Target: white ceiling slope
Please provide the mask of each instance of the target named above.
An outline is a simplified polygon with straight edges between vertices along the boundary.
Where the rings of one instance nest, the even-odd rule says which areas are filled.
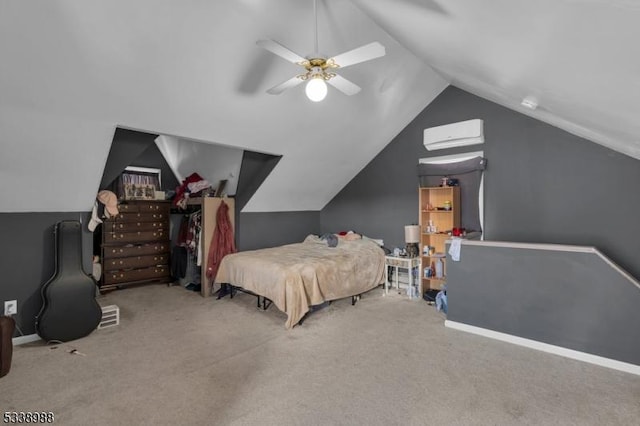
[[[407,0],[352,0],[393,37],[458,87],[591,140],[640,160],[640,57],[637,46],[640,39],[640,1],[636,0]],[[534,112],[519,104],[528,95],[537,99],[539,106]]]
[[[98,0],[90,2],[59,0],[54,2],[0,0],[0,193],[0,212],[89,210],[97,190],[116,126],[281,155],[281,161],[245,207],[245,211],[319,210],[450,82],[464,89],[640,159],[640,113],[640,56],[635,45],[640,36],[640,0],[619,0],[319,0],[319,50],[332,56],[375,40],[386,46],[387,56],[342,70],[343,75],[364,89],[350,98],[330,88],[327,100],[316,105],[306,99],[301,85],[278,96],[267,95],[264,90],[291,77],[299,68],[255,46],[256,39],[271,38],[306,56],[313,49],[312,0]],[[540,107],[534,112],[519,106],[525,96],[536,96]]]
[[[267,95],[265,90],[299,72],[299,68],[255,46],[258,39],[271,38],[306,56],[313,48],[313,4],[311,0],[186,0],[108,0],[88,2],[61,0],[53,2],[0,0],[0,191],[11,197],[0,197],[0,211],[90,211],[99,184],[116,125],[124,127],[281,155],[282,159],[246,207],[245,211],[319,210],[417,114],[447,85],[446,81],[388,35],[350,1],[328,0],[319,2],[319,50],[332,56],[376,40],[387,47],[387,56],[342,70],[342,75],[362,87],[362,92],[349,98],[331,88],[325,101],[316,105],[305,99],[303,85],[278,96]]]

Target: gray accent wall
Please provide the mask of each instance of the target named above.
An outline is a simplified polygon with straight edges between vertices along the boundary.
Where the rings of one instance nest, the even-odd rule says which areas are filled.
[[[5,243],[0,251],[0,269],[2,273],[2,281],[0,285],[0,302],[14,299],[18,301],[18,314],[14,318],[25,335],[35,334],[35,318],[42,306],[42,302],[40,290],[42,285],[52,277],[55,271],[55,252],[54,225],[58,222],[64,220],[80,220],[82,224],[82,248],[83,268],[86,273],[92,273],[92,233],[85,228],[91,214],[83,212],[51,212],[39,213],[0,213],[0,232],[4,239]],[[13,336],[20,335],[17,328]]]
[[[103,175],[99,189],[104,189],[109,188],[114,181],[124,170],[127,166],[135,166],[157,168],[161,169],[162,190],[174,190],[180,184],[155,143],[155,139],[159,135],[120,128],[116,128],[109,154],[104,168]]]
[[[512,248],[462,244],[460,262],[447,259],[447,288],[448,310],[447,319],[458,322],[625,362],[640,366],[640,341],[637,336],[640,325],[640,289],[610,266],[597,254],[546,250],[537,248]]]
[[[450,85],[410,123],[348,184],[326,205],[321,214],[321,233],[352,228],[374,238],[383,238],[387,247],[404,246],[403,226],[418,222],[418,180],[415,169],[419,159],[468,151],[483,150],[489,164],[485,173],[485,238],[490,240],[585,245],[596,247],[637,278],[640,274],[640,210],[640,161],[614,151],[457,88]],[[424,128],[476,118],[484,119],[485,145],[428,152],[424,147],[422,135]]]
[[[320,212],[316,211],[293,211],[295,212],[240,213],[240,226],[238,230],[238,246],[239,250],[251,250],[293,243],[302,242],[307,235],[312,234],[319,234],[320,230]]]
[[[236,210],[241,211],[260,186],[279,162],[282,157],[278,156],[250,151],[244,151],[238,181],[236,197]]]

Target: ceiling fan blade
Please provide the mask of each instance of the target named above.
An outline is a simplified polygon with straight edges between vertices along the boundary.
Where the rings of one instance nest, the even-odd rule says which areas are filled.
[[[328,60],[336,64],[341,68],[342,68],[373,59],[384,56],[386,52],[384,46],[376,41],[333,57]]]
[[[267,90],[267,93],[277,95],[288,89],[292,88],[298,85],[304,81],[297,76],[294,77]]]
[[[277,55],[290,62],[297,64],[306,61],[305,58],[293,52],[286,47],[274,41],[270,40],[260,40],[255,43],[259,46]]]
[[[326,81],[331,85],[337,89],[345,94],[350,96],[358,93],[361,89],[360,87],[350,81],[339,75],[337,75]]]

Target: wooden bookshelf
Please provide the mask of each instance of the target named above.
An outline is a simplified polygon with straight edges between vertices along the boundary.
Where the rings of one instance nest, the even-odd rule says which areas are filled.
[[[421,239],[420,246],[422,261],[421,276],[423,289],[440,289],[446,281],[446,265],[445,242],[450,236],[451,229],[460,227],[460,187],[420,187],[419,192],[419,222],[421,229]],[[443,261],[443,277],[432,276],[427,278],[425,271],[431,268],[435,269],[435,265],[438,260]],[[425,255],[424,246],[433,248]]]

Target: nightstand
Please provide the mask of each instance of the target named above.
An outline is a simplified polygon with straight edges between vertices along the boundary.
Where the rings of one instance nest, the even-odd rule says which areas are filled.
[[[389,281],[388,278],[388,267],[395,267],[395,286],[399,291],[398,272],[399,269],[406,269],[408,272],[409,282],[409,286],[413,287],[414,283],[413,272],[414,268],[418,268],[418,274],[421,266],[421,261],[420,257],[402,257],[387,255],[385,258],[384,279],[385,277],[385,295],[388,294]],[[422,296],[422,280],[418,276],[417,280],[418,294],[414,297],[421,298]]]

